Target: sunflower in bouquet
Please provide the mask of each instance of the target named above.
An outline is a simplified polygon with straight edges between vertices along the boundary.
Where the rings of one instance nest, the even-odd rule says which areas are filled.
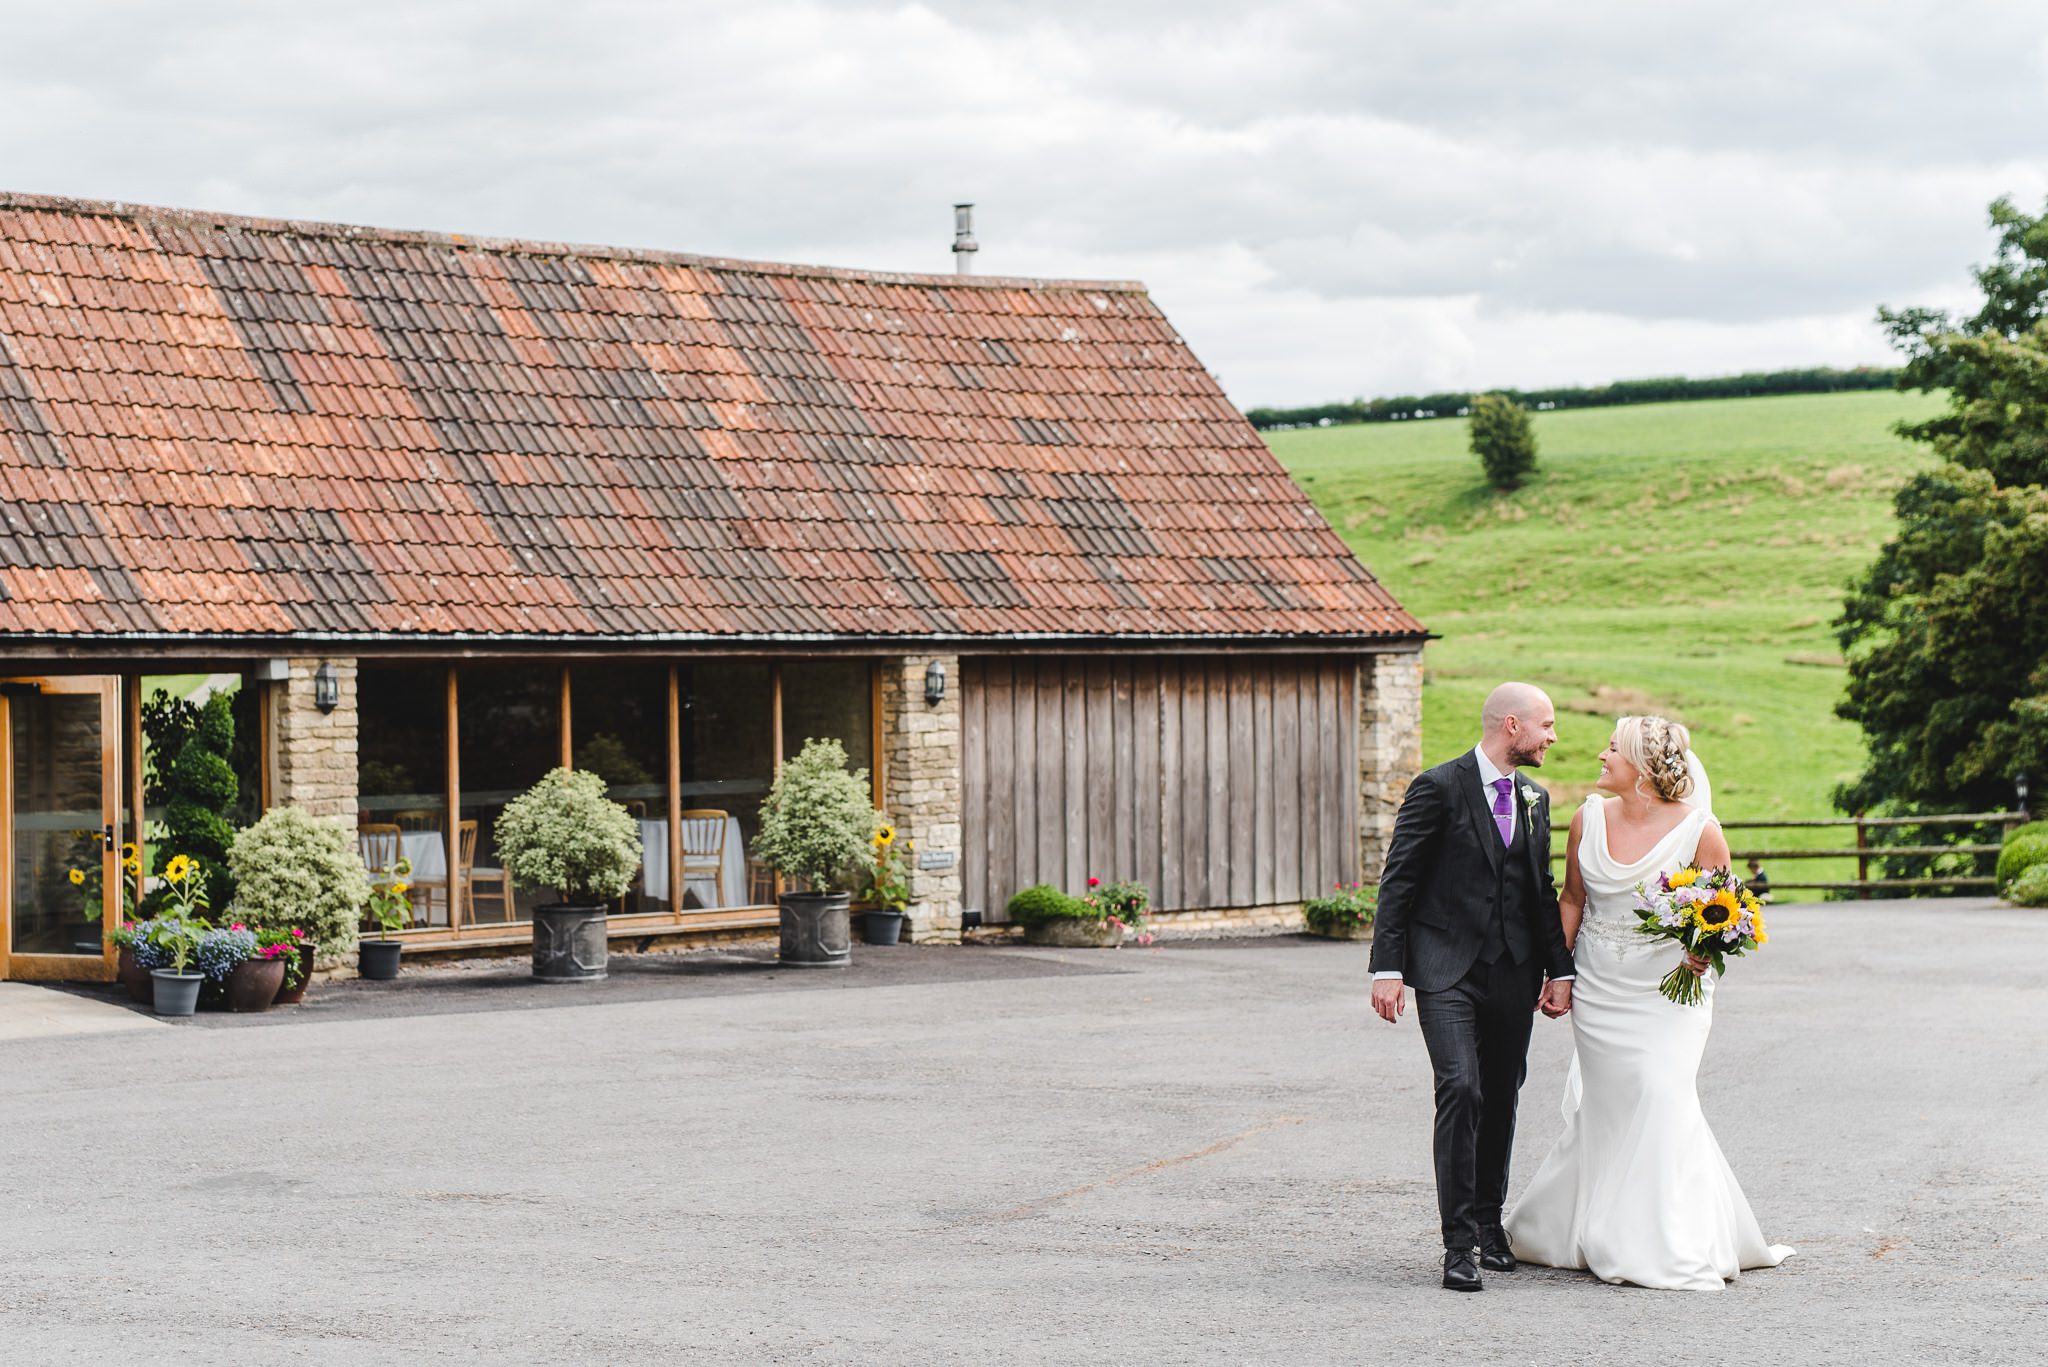
[[[1637,884],[1635,892],[1640,934],[1675,942],[1687,955],[1708,960],[1717,974],[1725,973],[1725,960],[1748,953],[1769,942],[1761,900],[1729,869],[1690,866],[1659,877],[1655,885]],[[1698,1004],[1705,994],[1699,976],[1682,963],[1660,981],[1661,994],[1681,1005]]]

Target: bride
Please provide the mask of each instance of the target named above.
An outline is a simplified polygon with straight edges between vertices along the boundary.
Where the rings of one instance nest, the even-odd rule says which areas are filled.
[[[1700,1109],[1695,1080],[1711,1024],[1714,978],[1707,975],[1701,1004],[1681,1007],[1660,995],[1658,982],[1671,966],[1669,942],[1641,937],[1633,907],[1634,886],[1687,866],[1728,867],[1730,849],[1709,808],[1707,785],[1684,726],[1656,717],[1622,717],[1600,759],[1599,790],[1572,819],[1561,908],[1566,938],[1574,942],[1577,977],[1571,1011],[1576,1052],[1565,1090],[1565,1130],[1505,1222],[1514,1257],[1542,1265],[1590,1270],[1605,1281],[1668,1289],[1719,1290],[1744,1269],[1776,1266],[1794,1250],[1768,1243]],[[1691,959],[1693,971],[1704,972],[1705,960]]]

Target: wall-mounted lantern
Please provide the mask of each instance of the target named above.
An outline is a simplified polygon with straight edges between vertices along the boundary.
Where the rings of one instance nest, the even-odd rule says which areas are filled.
[[[338,707],[340,699],[339,677],[331,663],[323,661],[318,667],[314,675],[314,703],[322,714],[330,714]]]
[[[941,661],[933,660],[928,666],[925,672],[924,687],[924,698],[929,705],[936,706],[943,700],[945,694],[946,680],[945,668]]]

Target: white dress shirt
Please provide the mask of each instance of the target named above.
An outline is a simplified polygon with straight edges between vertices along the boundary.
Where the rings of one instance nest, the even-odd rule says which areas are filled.
[[[1476,759],[1482,784],[1482,793],[1490,811],[1496,796],[1495,784],[1503,777],[1514,778],[1519,771],[1513,770],[1504,772],[1495,766],[1481,746],[1475,746],[1472,752]],[[1374,980],[1389,979],[1400,980],[1404,975],[1398,971],[1381,971],[1373,974]],[[1555,981],[1572,981],[1576,975],[1562,975]]]

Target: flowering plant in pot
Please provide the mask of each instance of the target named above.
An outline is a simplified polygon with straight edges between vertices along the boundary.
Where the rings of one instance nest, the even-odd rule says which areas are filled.
[[[786,877],[803,883],[809,891],[786,891],[780,895],[781,935],[780,962],[805,967],[844,967],[850,960],[849,896],[873,864],[872,841],[882,821],[872,804],[870,779],[865,769],[849,771],[847,753],[837,740],[807,739],[800,753],[781,767],[760,810],[761,822],[754,853]]]
[[[145,962],[149,921],[118,924],[109,935],[117,950],[116,978],[126,990],[131,1000],[141,1004],[150,1004],[153,1000],[151,969],[160,965]]]
[[[389,937],[411,923],[412,911],[408,889],[413,867],[409,859],[401,856],[394,864],[371,873],[371,891],[366,903],[365,920],[378,929],[377,938],[359,938],[359,973],[366,979],[382,981],[394,979],[399,971],[403,945]]]
[[[862,914],[862,938],[868,944],[893,945],[898,943],[909,898],[908,862],[914,849],[914,841],[899,838],[895,828],[883,820],[870,839],[872,862],[859,898],[867,905]]]
[[[193,971],[193,961],[204,933],[212,927],[202,914],[209,909],[208,880],[205,869],[195,860],[181,853],[168,860],[164,868],[163,914],[145,924],[151,950],[152,1004],[158,1015],[180,1016],[193,1014],[205,974]]]
[[[281,960],[284,965],[283,975],[273,1004],[288,1005],[301,1001],[309,984],[314,960],[314,942],[301,927],[293,926],[282,930],[265,928],[257,931],[258,946],[257,954],[260,958]]]
[[[558,767],[503,809],[493,829],[497,853],[516,888],[555,890],[560,901],[533,909],[533,977],[548,982],[593,981],[607,976],[606,908],[630,890],[643,859],[639,823],[624,806],[606,796],[607,780],[595,773]]]
[[[1140,882],[1121,882],[1105,885],[1100,878],[1090,876],[1086,897],[1073,897],[1046,883],[1028,887],[1012,897],[1007,908],[1010,919],[1023,927],[1027,941],[1050,946],[1112,948],[1122,943],[1128,933],[1136,933],[1147,944],[1152,937],[1144,931],[1144,918],[1149,906],[1149,893]]]
[[[1340,883],[1334,885],[1331,893],[1308,900],[1303,906],[1304,922],[1310,933],[1334,939],[1366,940],[1371,938],[1376,909],[1377,886],[1361,883]]]
[[[210,1002],[235,1012],[263,1011],[271,1006],[282,984],[285,966],[280,958],[262,954],[258,933],[240,921],[207,931],[201,939],[194,958],[207,983],[201,994]]]

